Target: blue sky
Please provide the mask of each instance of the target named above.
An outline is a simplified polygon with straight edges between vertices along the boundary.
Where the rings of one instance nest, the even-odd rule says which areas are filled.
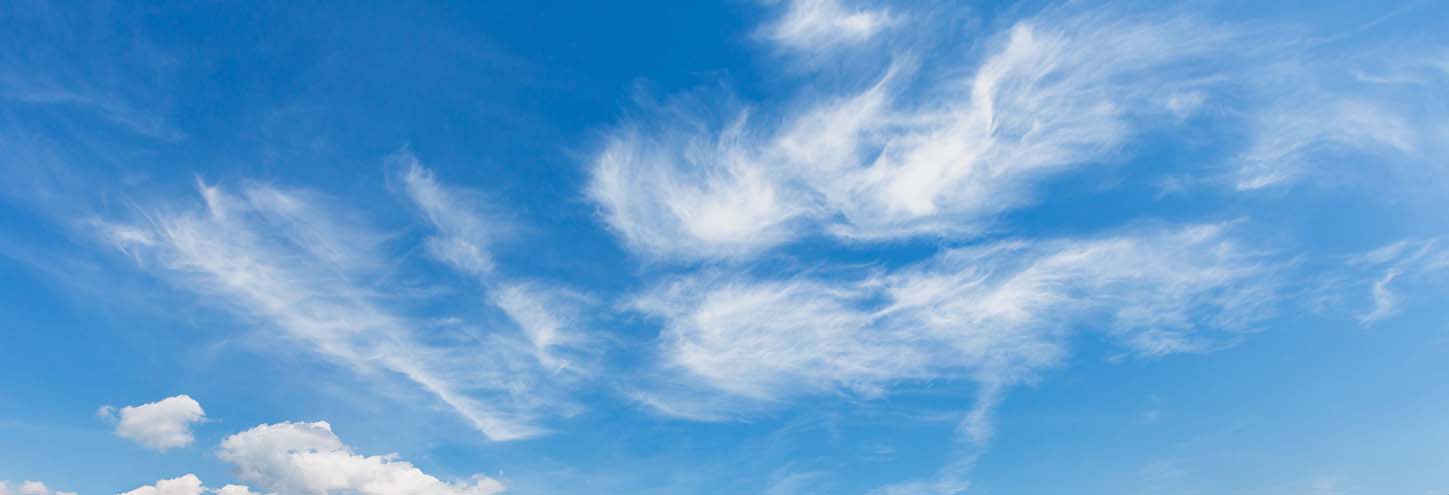
[[[1437,2],[899,2],[855,0],[684,2],[493,2],[465,4],[61,4],[20,0],[0,6],[0,410],[0,494],[561,494],[578,492],[648,494],[1439,494],[1449,490],[1449,316],[1437,302],[1449,295],[1449,10]]]

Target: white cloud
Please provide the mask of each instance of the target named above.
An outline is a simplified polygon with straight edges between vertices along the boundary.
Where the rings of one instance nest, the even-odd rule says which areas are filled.
[[[469,482],[448,483],[426,473],[395,455],[366,456],[355,453],[336,436],[327,422],[263,424],[229,437],[222,442],[218,455],[222,460],[234,465],[241,479],[280,493],[354,493],[360,495],[486,495],[501,492],[504,486],[493,478],[475,474]]]
[[[1061,171],[1110,161],[1142,124],[1178,120],[1189,110],[1182,95],[1204,98],[1196,89],[1215,65],[1193,70],[1190,63],[1220,53],[1231,34],[1180,20],[1132,21],[1085,15],[1042,18],[1017,24],[996,37],[991,49],[972,65],[958,55],[918,67],[899,61],[875,84],[856,92],[787,104],[774,120],[745,113],[717,131],[679,107],[659,124],[628,123],[609,135],[594,162],[589,196],[602,207],[605,220],[636,252],[661,259],[742,258],[813,232],[826,232],[842,238],[874,239],[974,233],[994,215],[1031,202],[1034,182]]]
[[[633,129],[612,134],[602,153],[596,158],[588,195],[602,206],[605,219],[634,250],[662,258],[735,257],[752,254],[793,237],[794,222],[808,211],[797,191],[790,190],[778,173],[759,160],[747,146],[743,121],[713,139],[668,132],[653,137]]]
[[[660,353],[665,364],[661,374],[706,387],[712,395],[663,387],[639,392],[641,400],[667,414],[703,418],[723,410],[778,404],[803,396],[843,392],[867,398],[881,395],[902,384],[939,378],[973,380],[982,385],[977,409],[966,416],[962,431],[977,443],[990,437],[989,411],[999,399],[999,387],[1034,379],[1039,370],[1059,363],[1068,353],[1068,338],[1079,330],[1097,330],[1132,355],[1151,356],[1213,349],[1270,313],[1274,297],[1270,274],[1253,254],[1227,239],[1223,226],[1211,225],[1094,239],[1037,242],[1007,241],[951,250],[892,273],[827,278],[802,276],[764,280],[738,276],[690,275],[646,293],[633,302],[636,308],[663,321]]]
[[[47,485],[42,482],[36,481],[24,481],[12,492],[9,482],[0,480],[0,495],[77,495],[73,492],[59,491],[52,491]]]
[[[1251,190],[1290,182],[1312,168],[1308,165],[1328,153],[1377,149],[1401,155],[1412,152],[1419,137],[1414,126],[1395,110],[1381,102],[1352,101],[1346,95],[1318,95],[1318,97],[1299,102],[1297,106],[1282,105],[1256,115],[1253,124],[1253,143],[1238,159],[1241,163],[1237,183],[1238,189]],[[1334,104],[1324,103],[1336,100]]]
[[[251,491],[249,487],[238,485],[226,485],[213,491],[217,495],[261,495],[256,492]]]
[[[368,228],[366,220],[330,207],[324,197],[308,192],[252,183],[235,195],[216,186],[200,186],[205,209],[155,209],[144,212],[145,219],[125,229],[138,235],[112,236],[116,229],[102,229],[103,236],[177,284],[258,321],[260,329],[280,332],[267,334],[360,371],[385,371],[401,376],[427,391],[495,441],[539,435],[538,416],[569,410],[541,397],[549,393],[542,375],[525,372],[537,366],[518,359],[516,338],[492,333],[480,336],[470,328],[451,328],[421,337],[425,319],[410,318],[394,308],[396,294],[380,292],[374,283],[390,275],[394,263],[381,244],[386,237]]]
[[[1372,307],[1358,316],[1359,322],[1366,326],[1391,316],[1399,311],[1399,297],[1392,286],[1397,283],[1411,282],[1437,272],[1449,270],[1449,250],[1442,248],[1438,239],[1411,241],[1400,241],[1351,258],[1350,264],[1375,270],[1379,273],[1369,287]]]
[[[226,485],[222,488],[212,489],[205,488],[202,481],[195,474],[187,474],[176,478],[159,480],[154,484],[139,487],[120,495],[200,495],[209,493],[215,495],[261,495],[251,491],[248,487],[240,485]]]
[[[192,425],[206,419],[205,413],[199,403],[187,395],[178,395],[147,404],[122,407],[118,411],[110,406],[103,406],[98,413],[104,417],[118,419],[115,430],[116,435],[136,442],[148,448],[161,451],[189,445],[193,442]]]
[[[476,195],[440,184],[431,171],[423,167],[414,156],[406,152],[400,152],[389,159],[405,168],[400,175],[407,196],[438,231],[437,235],[430,237],[426,242],[429,252],[438,259],[460,270],[473,275],[485,275],[493,268],[493,262],[486,248],[503,231],[509,230],[504,222],[484,218],[481,213],[483,209]]]
[[[442,183],[410,153],[403,151],[390,159],[405,168],[401,175],[406,196],[423,215],[436,233],[426,241],[435,258],[464,274],[476,277],[489,296],[488,301],[510,319],[517,328],[520,339],[495,335],[497,346],[532,356],[538,367],[525,366],[521,363],[508,370],[515,378],[524,374],[548,375],[533,380],[541,385],[545,382],[566,382],[586,375],[588,366],[583,362],[593,341],[581,329],[580,308],[589,298],[575,292],[541,283],[512,281],[494,272],[487,247],[514,230],[479,199],[481,195],[475,191]]]
[[[153,485],[143,486],[124,493],[121,495],[201,495],[206,491],[200,479],[195,474],[187,474],[177,478],[160,480]]]
[[[865,42],[874,37],[884,28],[893,22],[891,14],[884,9],[853,9],[843,5],[840,0],[784,0],[784,12],[777,20],[765,26],[762,32],[766,38],[788,49],[807,52],[818,52],[835,46]]]

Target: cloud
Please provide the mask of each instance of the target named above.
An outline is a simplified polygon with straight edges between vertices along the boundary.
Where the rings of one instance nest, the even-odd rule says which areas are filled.
[[[1253,136],[1251,146],[1236,158],[1241,162],[1236,187],[1241,190],[1250,190],[1285,184],[1301,178],[1315,160],[1321,161],[1326,155],[1376,151],[1375,156],[1406,157],[1420,146],[1419,142],[1424,139],[1418,125],[1386,101],[1365,100],[1360,94],[1319,94],[1312,98],[1297,97],[1294,103],[1280,103],[1268,111],[1256,114],[1250,124]]]
[[[73,492],[59,491],[52,492],[50,488],[44,483],[37,481],[23,481],[13,492],[8,481],[0,480],[0,495],[77,495]]]
[[[423,215],[435,232],[425,241],[434,258],[461,273],[475,277],[489,294],[488,301],[514,323],[525,343],[523,353],[533,356],[541,369],[511,369],[513,373],[541,372],[559,378],[582,378],[588,370],[584,361],[591,345],[597,343],[581,330],[580,308],[589,302],[589,298],[573,291],[538,282],[526,282],[508,279],[494,272],[487,246],[515,230],[489,210],[476,192],[442,183],[410,153],[404,151],[394,155],[389,160],[404,170],[400,174],[406,196]]]
[[[1367,326],[1393,315],[1399,310],[1399,297],[1393,288],[1394,284],[1414,281],[1437,272],[1449,270],[1449,250],[1445,250],[1438,239],[1424,240],[1405,240],[1378,248],[1350,259],[1350,264],[1376,270],[1379,274],[1370,285],[1371,309],[1359,315],[1358,319],[1361,324]]]
[[[241,479],[279,493],[354,493],[360,495],[487,495],[501,492],[504,485],[491,478],[475,474],[469,482],[448,483],[425,473],[409,463],[398,459],[396,455],[366,456],[355,453],[338,438],[326,422],[300,423],[287,422],[261,425],[229,437],[222,442],[218,455],[224,461],[234,465]]]
[[[805,52],[819,52],[836,46],[861,43],[874,37],[892,22],[892,15],[886,9],[850,9],[837,0],[784,0],[784,11],[778,19],[764,27],[761,32],[765,38],[787,49]]]
[[[744,411],[788,402],[801,397],[843,392],[863,398],[880,397],[895,388],[934,379],[968,380],[980,383],[979,407],[966,417],[962,431],[978,443],[990,437],[989,415],[1002,387],[1035,379],[1039,371],[1059,363],[1069,354],[1068,341],[1078,331],[1094,330],[1119,346],[1123,355],[1152,356],[1209,350],[1226,344],[1271,313],[1274,294],[1271,272],[1255,253],[1232,242],[1221,224],[1093,238],[1046,241],[1003,241],[946,251],[893,272],[828,277],[805,275],[765,279],[723,274],[690,274],[640,295],[631,306],[663,322],[660,344],[661,375],[709,389],[713,393],[676,393],[668,386],[639,392],[644,401],[663,413],[698,418],[720,409]]]
[[[214,490],[215,495],[260,495],[255,492],[251,491],[249,487],[238,485],[226,485],[221,488]]]
[[[115,430],[116,435],[136,442],[147,448],[162,451],[191,444],[193,440],[191,425],[206,420],[205,414],[199,403],[187,395],[178,395],[147,404],[122,407],[118,411],[110,406],[104,406],[97,412],[104,418],[119,418]]]
[[[261,495],[251,491],[248,487],[240,485],[226,485],[220,488],[212,489],[205,488],[202,481],[195,474],[187,474],[176,478],[159,480],[154,484],[136,488],[120,495],[200,495],[208,493],[215,495]]]
[[[403,152],[390,157],[390,161],[404,168],[401,174],[401,179],[406,195],[439,233],[427,239],[426,244],[430,254],[439,260],[471,275],[486,275],[492,270],[493,262],[486,248],[501,231],[507,231],[507,226],[501,221],[485,219],[480,212],[483,208],[473,194],[440,184],[429,169],[425,169],[411,153]]]
[[[124,493],[121,495],[201,495],[206,492],[201,480],[195,474],[187,474],[177,478],[159,480],[153,485],[143,486]]]
[[[994,215],[1032,202],[1035,182],[1067,170],[1110,162],[1142,127],[1174,123],[1204,97],[1197,90],[1222,63],[1213,60],[1233,36],[1227,29],[1208,29],[1180,19],[1120,19],[1102,15],[1053,14],[1018,23],[994,37],[979,59],[947,54],[929,64],[914,64],[901,57],[876,81],[863,89],[792,101],[767,116],[746,108],[724,125],[715,125],[682,106],[668,109],[656,123],[627,122],[608,134],[593,164],[588,194],[601,208],[605,221],[636,252],[655,259],[741,259],[816,232],[863,242],[918,236],[959,236],[977,234]]]
[[[410,317],[398,308],[401,296],[376,289],[378,281],[393,275],[395,261],[382,243],[386,237],[372,230],[364,218],[332,207],[322,195],[300,190],[250,183],[235,194],[217,186],[199,185],[204,208],[155,208],[143,211],[140,222],[98,222],[98,236],[139,260],[140,264],[177,284],[257,322],[260,330],[275,330],[266,334],[361,372],[389,372],[427,391],[489,437],[496,440],[520,439],[545,432],[537,423],[539,415],[570,410],[543,398],[549,394],[543,375],[527,372],[537,366],[520,358],[518,339],[497,331],[480,334],[469,326],[433,329],[435,318]]]

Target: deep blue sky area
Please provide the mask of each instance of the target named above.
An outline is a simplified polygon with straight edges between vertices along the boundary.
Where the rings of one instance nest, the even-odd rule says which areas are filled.
[[[1434,2],[897,2],[888,0],[572,1],[433,3],[66,3],[0,1],[0,495],[536,495],[590,493],[738,495],[1178,494],[1311,495],[1449,492],[1449,312],[1449,90],[1449,8]]]

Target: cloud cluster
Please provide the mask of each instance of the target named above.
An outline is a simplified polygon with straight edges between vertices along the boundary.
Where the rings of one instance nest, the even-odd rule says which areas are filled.
[[[355,453],[336,436],[327,422],[297,423],[263,424],[226,438],[219,447],[218,458],[233,465],[241,479],[277,494],[433,495],[491,495],[503,491],[503,484],[484,475],[474,475],[469,482],[445,482],[392,455],[366,456]],[[201,479],[192,473],[177,478],[160,480],[151,485],[138,487],[121,495],[260,495],[243,485],[228,485],[213,489],[205,487]],[[20,491],[24,495],[46,495],[42,484],[39,491]]]
[[[277,494],[434,495],[490,495],[503,491],[503,486],[498,480],[476,474],[467,482],[445,482],[398,458],[396,454],[369,456],[357,454],[338,437],[327,422],[319,421],[310,423],[298,422],[263,424],[225,438],[218,448],[217,457],[233,466],[240,479]],[[218,488],[207,488],[195,474],[186,474],[176,478],[165,479],[127,491],[123,495],[258,495],[245,485],[228,485]],[[48,489],[39,482],[27,482],[20,487],[19,495],[50,495]],[[11,495],[6,484],[0,481],[0,495]],[[188,405],[196,405],[187,397]]]
[[[503,485],[494,479],[476,474],[470,482],[448,483],[426,473],[393,455],[367,456],[356,454],[337,437],[327,422],[264,424],[229,437],[222,442],[218,455],[222,460],[235,465],[241,479],[277,493],[343,493],[363,495],[489,495],[503,491]]]
[[[1033,183],[1064,170],[1110,161],[1140,125],[1182,111],[1206,70],[1185,68],[1214,54],[1228,36],[1183,21],[1137,22],[1085,16],[1018,23],[999,36],[972,70],[925,68],[897,62],[880,80],[860,91],[790,105],[770,122],[745,111],[716,131],[704,119],[685,117],[652,124],[627,123],[610,135],[595,160],[589,194],[601,206],[608,224],[637,251],[658,258],[740,258],[817,231],[858,240],[972,233],[992,216],[1030,201]]]
[[[120,437],[132,440],[148,448],[160,451],[191,445],[193,438],[191,425],[205,420],[205,414],[199,403],[190,397],[183,394],[151,403],[134,406],[126,406],[117,410],[110,406],[104,406],[97,413],[106,419],[118,419],[114,433]]]

